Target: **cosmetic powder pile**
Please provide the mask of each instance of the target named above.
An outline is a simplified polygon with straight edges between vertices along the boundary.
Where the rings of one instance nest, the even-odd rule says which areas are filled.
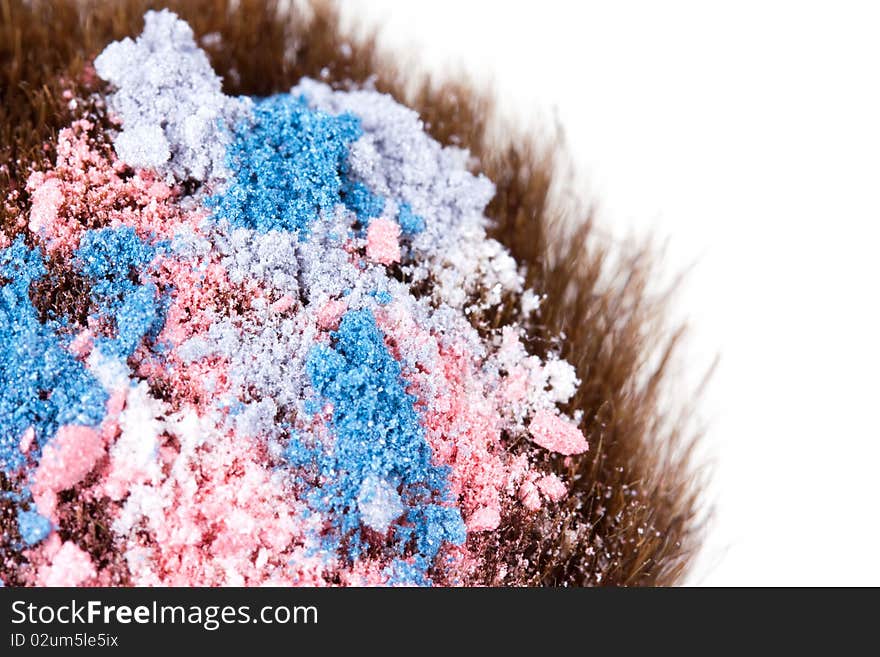
[[[578,421],[561,411],[579,384],[572,366],[558,357],[530,355],[523,326],[541,305],[506,248],[487,236],[485,208],[495,192],[491,180],[470,173],[468,152],[433,141],[415,112],[367,86],[341,91],[307,78],[285,93],[264,98],[228,97],[188,25],[169,11],[146,13],[143,34],[110,44],[95,58],[93,73],[106,83],[107,94],[90,100],[112,123],[84,115],[58,134],[54,167],[33,173],[27,183],[31,206],[23,233],[0,244],[0,467],[4,478],[3,517],[10,520],[0,568],[5,583],[33,585],[457,585],[478,584],[491,550],[480,549],[511,513],[533,513],[566,499],[571,481],[532,454],[543,452],[563,459],[589,450]],[[520,321],[500,325],[493,320],[502,306]]]

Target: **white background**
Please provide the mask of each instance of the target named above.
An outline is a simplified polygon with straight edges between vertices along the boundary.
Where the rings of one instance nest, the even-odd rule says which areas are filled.
[[[673,273],[694,264],[675,311],[693,325],[687,358],[688,374],[697,375],[718,352],[722,359],[702,410],[711,427],[705,446],[715,465],[710,497],[717,507],[706,548],[689,583],[712,585],[878,584],[878,470],[880,455],[877,404],[880,339],[877,304],[880,203],[880,8],[847,2],[560,2],[346,0],[346,13],[384,27],[383,44],[410,50],[435,71],[459,67],[496,86],[506,114],[560,122],[603,224],[618,236],[651,234],[669,241],[666,266]]]

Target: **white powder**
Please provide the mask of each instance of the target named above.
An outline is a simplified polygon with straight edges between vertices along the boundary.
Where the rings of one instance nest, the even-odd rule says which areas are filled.
[[[252,103],[248,99],[227,97],[222,92],[220,78],[215,74],[205,53],[196,46],[191,28],[169,10],[146,12],[144,32],[135,40],[128,38],[110,44],[95,60],[95,68],[99,76],[114,85],[115,90],[108,98],[108,106],[122,120],[122,131],[113,143],[120,159],[134,168],[155,168],[178,181],[188,180],[205,181],[213,177],[224,179],[228,174],[224,161],[230,138],[227,128],[248,114]]]

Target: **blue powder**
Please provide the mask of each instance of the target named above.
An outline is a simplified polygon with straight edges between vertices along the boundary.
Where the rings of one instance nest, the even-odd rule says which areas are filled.
[[[427,578],[423,569],[413,564],[400,559],[397,559],[383,571],[388,578],[388,584],[391,586],[430,586],[431,582]]]
[[[385,206],[385,200],[380,196],[373,194],[366,185],[360,182],[353,182],[347,181],[343,183],[342,191],[342,199],[345,205],[350,209],[355,212],[358,218],[365,226],[369,225],[371,219],[378,217],[382,214]]]
[[[112,294],[123,288],[118,287],[121,282],[126,281],[132,268],[140,270],[154,258],[156,249],[140,239],[132,227],[126,226],[112,228],[105,228],[87,231],[83,236],[76,254],[82,274],[94,280],[95,286],[100,293]]]
[[[52,524],[50,520],[44,517],[35,511],[31,511],[19,510],[17,516],[19,532],[24,543],[29,546],[33,546],[47,537],[50,533],[52,529]]]
[[[161,311],[157,298],[157,291],[155,285],[147,284],[128,291],[115,309],[116,317],[116,328],[117,336],[115,340],[108,340],[112,352],[122,356],[131,356],[145,335],[157,335],[163,324]],[[111,308],[104,306],[107,310]]]
[[[294,431],[290,435],[288,444],[284,452],[284,458],[292,467],[301,467],[313,465],[319,454],[312,448],[307,447],[298,433]]]
[[[0,282],[6,282],[0,289],[0,427],[0,466],[7,472],[15,471],[26,463],[19,449],[19,441],[30,425],[35,429],[36,455],[62,424],[97,426],[104,417],[107,396],[100,384],[64,347],[64,343],[57,333],[62,324],[55,322],[41,323],[28,295],[29,284],[47,273],[40,250],[28,248],[20,236],[11,246],[0,251]]]
[[[463,544],[466,538],[466,530],[458,509],[436,504],[427,504],[409,511],[407,518],[409,525],[400,529],[398,538],[402,546],[414,539],[416,548],[416,564],[426,568],[430,566],[445,541],[458,545]]]
[[[358,494],[368,477],[397,483],[405,509],[406,524],[394,525],[395,549],[401,557],[413,555],[414,567],[422,580],[444,542],[460,544],[465,540],[465,528],[458,508],[443,505],[448,499],[447,468],[435,465],[414,405],[416,398],[406,392],[400,365],[389,353],[371,310],[351,310],[342,317],[339,329],[331,335],[333,346],[319,344],[312,348],[306,361],[306,371],[318,394],[333,404],[331,425],[335,438],[331,454],[298,435],[291,436],[286,455],[291,464],[303,470],[299,480],[306,486],[306,499],[312,509],[328,513],[335,531],[325,539],[325,548],[335,551],[345,544],[351,559],[357,558],[366,545],[361,536],[362,522],[357,505]],[[319,475],[327,481],[320,486],[310,485]]]
[[[398,218],[398,222],[404,234],[412,235],[421,232],[425,229],[425,220],[420,216],[414,214],[411,207],[408,203],[403,202],[399,204]]]
[[[83,237],[75,255],[81,273],[90,280],[92,287],[92,297],[98,307],[98,314],[114,319],[116,336],[112,338],[101,337],[95,343],[106,352],[121,357],[130,356],[146,335],[157,335],[164,322],[164,312],[159,300],[156,286],[151,283],[143,284],[137,282],[139,275],[155,257],[157,248],[141,240],[130,226],[88,231]]]
[[[214,216],[228,220],[233,226],[249,228],[264,232],[274,229],[305,232],[321,212],[330,212],[340,202],[349,145],[361,136],[360,121],[351,114],[332,115],[309,108],[305,99],[282,94],[255,101],[253,117],[236,126],[232,141],[227,151],[227,163],[234,176],[226,191],[208,199],[207,204],[214,209]]]
[[[274,229],[307,232],[310,225],[323,212],[331,213],[336,204],[341,203],[354,212],[365,227],[385,210],[386,200],[361,182],[350,179],[347,160],[351,144],[362,135],[359,118],[347,112],[336,116],[309,107],[306,98],[281,94],[255,100],[253,115],[236,126],[232,141],[227,150],[227,165],[234,175],[226,190],[205,200],[215,217],[226,219],[234,226],[266,232]],[[401,202],[398,217],[403,233],[413,235],[425,229],[424,219],[414,214],[409,204]]]

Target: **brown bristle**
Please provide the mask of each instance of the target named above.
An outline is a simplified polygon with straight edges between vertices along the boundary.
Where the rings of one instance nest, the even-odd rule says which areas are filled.
[[[420,112],[429,133],[442,143],[470,148],[481,170],[498,188],[487,212],[494,223],[491,232],[525,268],[527,284],[546,297],[537,321],[530,328],[530,347],[538,353],[559,345],[562,356],[575,366],[582,385],[566,410],[582,412],[581,427],[591,446],[588,454],[568,460],[543,457],[572,480],[572,496],[560,506],[531,515],[509,508],[496,535],[471,539],[470,547],[493,556],[491,569],[479,574],[481,583],[511,585],[667,585],[680,582],[700,541],[699,483],[690,459],[696,436],[687,431],[688,408],[674,413],[661,402],[668,366],[683,332],[669,329],[664,319],[664,298],[649,293],[654,270],[648,247],[621,249],[595,237],[593,217],[579,205],[584,199],[563,202],[550,191],[569,172],[558,164],[562,144],[511,128],[499,139],[492,96],[473,88],[466,80],[435,80],[399,69],[392,58],[378,48],[375,35],[355,38],[343,31],[336,6],[323,1],[281,10],[272,0],[171,0],[160,3],[126,0],[111,3],[32,0],[0,0],[0,228],[9,238],[26,228],[27,175],[55,157],[43,144],[53,144],[58,131],[87,108],[69,109],[61,97],[64,88],[85,99],[96,83],[87,63],[110,41],[140,33],[145,9],[167,7],[189,22],[198,37],[216,32],[222,39],[205,48],[228,93],[264,95],[289,89],[302,76],[311,76],[341,88],[367,81]],[[60,267],[50,269],[49,280],[61,290],[46,295],[39,312],[80,320],[87,310],[70,297],[87,292]],[[75,506],[71,499],[65,512],[72,523],[87,524],[95,542],[106,542],[98,503]],[[513,321],[514,304],[504,304],[510,316],[492,317],[493,325]],[[576,233],[560,239],[571,218],[580,219]]]
[[[71,325],[85,327],[92,308],[90,282],[77,273],[64,257],[54,256],[48,259],[47,274],[33,281],[29,288],[29,296],[41,322],[52,320],[67,320]]]
[[[19,531],[18,514],[19,505],[16,500],[22,495],[22,482],[11,477],[4,472],[0,471],[0,577],[6,586],[23,586],[27,584],[21,575],[25,570],[21,567],[27,563],[27,558],[18,548],[21,543],[21,536]]]
[[[107,579],[106,585],[123,586],[130,583],[127,565],[122,550],[116,544],[110,525],[109,505],[114,504],[109,498],[93,499],[85,498],[79,489],[85,486],[79,486],[59,493],[58,516],[59,520],[58,533],[62,540],[72,540],[90,555],[94,564],[104,572]]]

